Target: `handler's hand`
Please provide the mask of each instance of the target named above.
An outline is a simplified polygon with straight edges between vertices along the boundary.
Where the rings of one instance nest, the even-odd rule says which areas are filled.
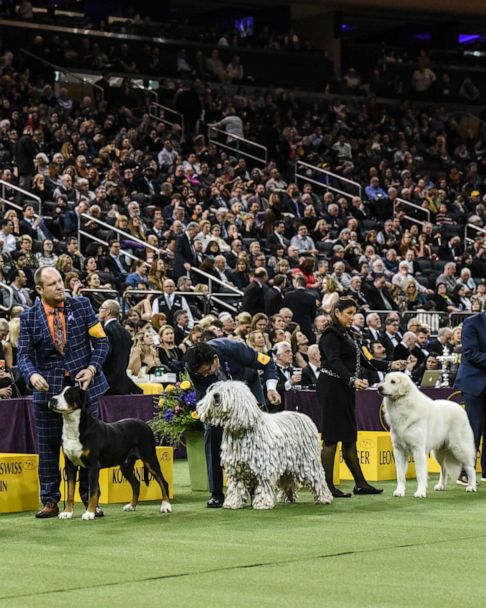
[[[354,386],[356,390],[364,390],[368,388],[369,384],[368,385],[368,380],[364,379],[360,379],[358,377],[355,381]]]
[[[40,391],[46,392],[49,390],[49,386],[47,382],[41,374],[35,373],[30,377],[30,383],[33,387],[35,390]]]
[[[407,366],[407,361],[402,360],[392,361],[390,369],[393,370],[397,370],[401,371],[405,369]]]
[[[281,398],[278,392],[274,389],[271,389],[267,391],[267,395],[269,402],[273,405],[280,405],[281,402]]]
[[[82,390],[87,390],[89,386],[93,379],[93,374],[91,370],[87,368],[86,369],[80,370],[76,376],[75,379],[76,381],[80,382]]]

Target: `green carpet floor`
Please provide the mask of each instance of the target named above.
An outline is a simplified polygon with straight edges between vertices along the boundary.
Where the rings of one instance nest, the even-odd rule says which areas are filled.
[[[148,608],[217,606],[222,607],[389,607],[482,606],[486,604],[486,589],[482,582],[486,557],[486,484],[473,496],[457,485],[444,493],[431,492],[426,500],[413,499],[414,480],[409,481],[409,498],[393,499],[394,482],[384,482],[385,495],[337,500],[330,506],[313,506],[310,495],[303,492],[297,505],[280,505],[272,511],[231,511],[206,509],[206,494],[190,494],[186,463],[180,460],[175,466],[175,495],[173,515],[159,515],[157,503],[143,503],[135,513],[124,513],[117,504],[105,508],[106,517],[89,523],[79,519],[82,511],[78,506],[75,521],[36,520],[31,513],[0,515],[0,608],[73,607],[83,606]],[[342,488],[351,488],[351,482],[344,482]]]

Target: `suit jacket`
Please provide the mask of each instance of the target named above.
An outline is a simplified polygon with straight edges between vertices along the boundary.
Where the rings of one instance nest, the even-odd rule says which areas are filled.
[[[284,305],[284,295],[281,291],[271,286],[264,295],[264,311],[267,316],[271,316],[277,313]]]
[[[412,354],[413,354],[413,351],[409,351],[401,342],[394,348],[393,356],[393,360],[395,361],[400,360],[407,360],[408,357]]]
[[[84,297],[66,298],[64,305],[65,312],[67,340],[63,356],[56,349],[52,340],[45,311],[40,299],[29,309],[20,315],[21,322],[18,353],[18,365],[26,384],[34,373],[38,373],[45,377],[50,389],[46,392],[33,391],[34,405],[45,405],[52,396],[61,392],[64,382],[65,372],[68,372],[71,378],[75,377],[79,371],[91,365],[95,367],[97,372],[89,388],[89,397],[93,398],[103,394],[109,387],[102,369],[109,350],[109,342],[98,320],[88,299]]]
[[[382,332],[380,340],[386,350],[386,358],[389,360],[393,360],[393,356],[395,348],[395,346],[392,341],[386,333],[387,332]],[[400,343],[402,339],[402,335],[398,332],[396,335],[397,342]]]
[[[127,376],[127,370],[132,343],[132,339],[130,335],[122,326],[118,321],[111,321],[103,327],[109,342],[109,351],[103,366],[103,371],[109,386],[109,394],[116,395],[137,394],[142,392],[132,380]]]
[[[269,288],[265,285],[261,285],[255,281],[252,281],[245,289],[242,299],[241,311],[245,311],[253,315],[260,312],[264,312],[265,308],[264,299],[265,292]]]
[[[194,251],[188,237],[185,233],[176,238],[176,246],[174,266],[175,279],[187,274],[183,264],[188,263],[194,266],[195,262]]]
[[[247,383],[255,396],[260,403],[265,403],[265,398],[258,370],[263,371],[263,381],[278,379],[275,363],[271,357],[257,352],[246,344],[226,338],[217,338],[208,342],[215,350],[218,355],[222,370],[227,379],[239,380]],[[221,379],[217,375],[203,376],[192,374],[191,378],[197,394],[197,398],[201,399],[211,385]]]
[[[115,260],[112,256],[108,254],[104,259],[104,266],[117,277],[118,277],[122,274]],[[119,259],[120,260],[122,267],[125,269],[124,272],[128,273],[129,269],[126,264],[122,255]]]
[[[312,387],[310,386],[316,387],[318,378],[309,364],[306,367],[302,369],[302,386],[305,387]]]
[[[266,244],[267,248],[271,250],[273,252],[276,248],[277,247],[281,245],[282,243],[275,233],[272,233],[267,239]],[[286,248],[289,246],[290,242],[289,240],[282,236],[282,240]]]
[[[385,310],[385,306],[381,295],[382,293],[384,297],[391,307],[390,310],[397,310],[397,306],[393,300],[386,287],[381,290],[381,294],[379,290],[373,285],[371,285],[367,288],[365,296],[367,301],[369,305],[372,310]]]
[[[431,353],[435,353],[442,356],[444,348],[438,339],[433,339],[428,343],[427,350]],[[451,352],[451,349],[449,345],[449,352]]]
[[[313,332],[313,322],[316,315],[317,308],[316,303],[316,297],[308,291],[304,289],[296,289],[286,293],[285,298],[285,306],[291,309],[293,313],[293,321],[299,324],[302,332],[305,334],[311,343],[315,343],[315,336]]]
[[[469,317],[464,322],[462,332],[462,354],[461,361],[454,386],[464,392],[478,397],[486,387],[486,314],[482,313]]]

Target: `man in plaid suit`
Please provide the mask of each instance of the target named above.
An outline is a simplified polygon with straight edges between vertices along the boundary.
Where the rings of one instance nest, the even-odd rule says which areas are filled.
[[[87,297],[66,298],[62,278],[58,271],[51,267],[37,269],[35,276],[36,290],[40,297],[33,306],[21,315],[21,323],[18,356],[19,368],[26,382],[33,386],[33,403],[38,439],[40,491],[43,507],[35,516],[39,518],[56,517],[59,512],[57,504],[60,499],[59,453],[62,435],[62,416],[47,409],[49,399],[62,391],[63,387],[76,381],[89,392],[91,413],[98,415],[97,398],[108,390],[108,384],[101,370],[109,349],[109,343]],[[88,487],[86,469],[80,468],[80,497],[87,503]]]

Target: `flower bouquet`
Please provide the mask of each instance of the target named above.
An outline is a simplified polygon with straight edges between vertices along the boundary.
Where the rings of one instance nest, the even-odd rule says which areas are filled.
[[[161,436],[168,443],[172,445],[180,443],[181,439],[185,432],[190,431],[198,431],[203,430],[203,426],[198,416],[196,409],[196,405],[197,401],[196,394],[189,379],[186,378],[174,385],[170,384],[166,386],[164,391],[160,395],[154,396],[158,410],[151,424],[153,430]]]

